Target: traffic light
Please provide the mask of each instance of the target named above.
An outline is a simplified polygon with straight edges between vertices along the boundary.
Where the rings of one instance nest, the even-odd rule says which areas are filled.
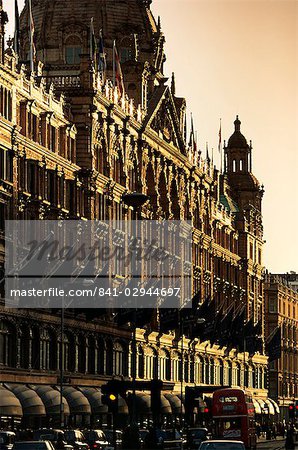
[[[108,406],[108,410],[109,412],[114,414],[118,413],[118,395],[117,393],[109,392],[110,393],[103,394],[101,400],[103,404]]]
[[[298,402],[296,399],[295,404],[295,417],[298,417]]]
[[[288,409],[289,413],[289,417],[290,419],[294,419],[295,417],[295,406],[293,403],[289,405]]]

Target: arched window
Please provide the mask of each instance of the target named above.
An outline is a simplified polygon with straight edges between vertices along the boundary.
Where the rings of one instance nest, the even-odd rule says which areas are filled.
[[[88,373],[95,374],[96,372],[96,366],[95,368],[96,362],[96,346],[94,337],[90,336],[88,339]]]
[[[119,342],[115,342],[117,343],[114,343],[114,374],[117,375],[124,375],[125,358],[123,345]]]
[[[232,171],[235,172],[236,172],[236,160],[233,160],[232,163]]]
[[[209,362],[210,368],[210,383],[211,385],[215,384],[215,366],[213,358],[210,358],[210,364]]]
[[[78,338],[78,372],[81,373],[85,373],[86,371],[86,340],[85,336],[81,335]]]
[[[186,383],[189,382],[189,356],[186,352],[184,355],[184,380]]]
[[[6,366],[15,367],[15,339],[16,337],[12,325],[5,321],[1,321],[0,324],[0,364]]]
[[[106,344],[105,340],[101,337],[98,340],[98,349],[97,368],[97,372],[102,375],[105,374],[105,370],[106,354]]]
[[[202,357],[198,355],[197,356],[195,362],[195,382],[196,384],[200,384],[204,383],[204,361]]]
[[[138,369],[138,375],[137,373],[138,378],[143,379],[144,377],[144,365],[145,367],[144,360],[144,352],[141,346],[139,344],[138,351],[138,361],[137,365]]]
[[[227,378],[228,386],[232,386],[233,384],[233,378],[232,367],[232,363],[231,361],[227,361],[227,368],[226,366],[227,372]]]
[[[25,326],[22,326],[20,330],[20,364],[21,368],[26,369],[30,368],[29,367],[30,361],[30,357],[31,349],[30,351],[31,343],[31,335],[29,327]]]
[[[73,372],[75,369],[75,361],[76,355],[74,337],[69,333],[64,333],[63,338],[63,358],[64,370],[66,371]],[[60,365],[60,360],[59,362],[59,367]]]
[[[241,367],[239,363],[236,363],[235,372],[235,382],[236,386],[240,387],[241,385]]]
[[[159,358],[160,362],[160,379],[170,381],[171,379],[171,365],[170,356],[168,350],[164,349],[163,348],[160,352]]]
[[[158,356],[157,352],[154,348],[151,347],[147,348],[146,359],[146,378],[150,380],[159,378],[158,377]]]
[[[114,348],[113,343],[110,339],[106,342],[106,374],[109,375],[113,375],[113,346]]]
[[[82,44],[78,36],[76,35],[70,35],[65,42],[65,60],[66,64],[73,65],[79,64],[80,62],[80,56],[82,52]]]
[[[224,385],[224,364],[222,360],[219,360],[219,383],[220,385]]]

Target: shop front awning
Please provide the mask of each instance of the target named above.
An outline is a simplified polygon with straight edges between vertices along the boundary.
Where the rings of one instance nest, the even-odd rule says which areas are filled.
[[[161,414],[172,414],[172,410],[171,405],[169,401],[165,396],[164,394],[161,394]]]
[[[64,386],[63,389],[63,397],[66,399],[70,409],[70,413],[73,414],[91,414],[91,407],[89,402],[85,395],[79,390],[71,386]],[[59,393],[60,391],[60,387],[58,387]]]
[[[279,406],[273,399],[269,398],[267,399],[273,404],[275,411],[276,414],[280,414],[280,410]]]
[[[22,417],[23,413],[21,404],[19,400],[15,395],[15,394],[3,386],[0,386],[0,416],[5,417]]]
[[[41,398],[46,410],[47,415],[55,415],[60,414],[60,405],[61,399],[60,392],[52,387],[48,385],[29,385]],[[62,401],[65,415],[70,415],[70,409],[67,401],[65,397],[62,397]]]
[[[90,404],[92,413],[95,414],[104,414],[108,413],[108,406],[103,404],[102,401],[102,393],[97,388],[91,387],[80,387],[78,388],[88,400],[89,404]]]
[[[46,416],[46,410],[44,405],[42,401],[37,392],[25,385],[17,384],[5,384],[6,387],[17,397],[21,404],[24,416]]]
[[[175,414],[183,414],[185,413],[185,409],[183,403],[182,403],[180,398],[177,395],[169,393],[165,393],[164,396],[169,402],[171,407],[172,413]]]
[[[150,395],[143,392],[136,392],[136,409],[138,414],[151,414],[151,400]],[[132,396],[130,396],[130,407],[132,404]]]
[[[260,404],[257,400],[253,398],[253,404],[255,409],[255,413],[257,414],[261,414],[262,413]]]
[[[273,403],[269,400],[271,399],[266,399],[265,402],[265,406],[266,404],[265,409],[267,405],[269,414],[270,415],[275,415],[275,409]]]

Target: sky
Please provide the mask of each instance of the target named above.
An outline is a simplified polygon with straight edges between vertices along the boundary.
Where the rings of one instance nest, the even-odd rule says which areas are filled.
[[[210,153],[214,147],[214,158],[219,168],[218,139],[220,119],[222,123],[222,139],[228,140],[234,129],[233,123],[237,114],[242,123],[241,130],[248,141],[252,139],[253,151],[253,172],[265,187],[263,210],[265,249],[264,262],[269,271],[275,273],[298,272],[298,182],[298,0],[153,0],[152,9],[156,17],[160,14],[162,30],[165,34],[167,60],[164,73],[170,77],[174,71],[176,79],[176,95],[186,97],[188,113],[192,112],[199,146],[204,155],[207,141]],[[13,0],[2,0],[11,20],[9,33],[13,31]],[[20,9],[24,1],[18,0]]]

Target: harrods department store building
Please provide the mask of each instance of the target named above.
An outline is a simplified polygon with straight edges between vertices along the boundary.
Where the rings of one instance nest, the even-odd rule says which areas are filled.
[[[125,192],[142,192],[150,197],[141,212],[142,219],[191,220],[193,225],[193,293],[202,305],[207,299],[213,301],[224,322],[229,313],[233,320],[241,313],[244,321],[259,329],[258,346],[249,346],[242,334],[242,345],[227,338],[224,344],[199,331],[196,336],[180,333],[178,323],[171,330],[163,331],[157,314],[137,331],[137,378],[143,380],[159,379],[173,383],[172,390],[163,393],[163,411],[166,416],[182,413],[184,386],[239,386],[249,388],[259,413],[268,400],[267,383],[267,358],[264,353],[263,240],[262,213],[261,209],[263,190],[252,172],[252,148],[240,131],[240,119],[236,118],[234,131],[224,148],[224,167],[221,174],[208,156],[204,159],[194,145],[189,145],[185,134],[186,101],[175,94],[175,79],[169,84],[163,72],[165,39],[159,22],[153,17],[148,0],[128,0],[122,1],[92,0],[88,2],[52,0],[50,7],[45,0],[32,1],[35,32],[36,60],[33,74],[27,61],[29,51],[28,2],[21,15],[20,55],[16,55],[11,45],[4,51],[6,15],[0,2],[1,31],[0,72],[0,265],[4,268],[4,220],[44,219],[131,220],[132,212],[121,200]],[[64,410],[70,421],[99,420],[107,411],[100,401],[100,387],[107,379],[131,379],[131,328],[126,324],[119,326],[110,312],[98,310],[92,316],[86,311],[65,310],[64,332],[61,337],[60,311],[8,309],[4,305],[5,291],[2,283],[0,314],[0,385],[1,394],[0,409],[2,417],[18,419],[22,417],[55,421],[59,413],[59,380],[62,363],[64,371]],[[98,57],[90,55],[90,17],[94,17],[95,38],[99,40],[99,28],[103,30],[107,66],[105,79],[98,69]],[[122,97],[112,82],[112,46],[116,39],[123,74],[125,93]],[[140,414],[151,414],[146,392],[138,392]],[[123,400],[122,413],[127,415],[127,406]],[[60,354],[63,345],[64,359],[61,363]],[[23,399],[33,398],[32,404]]]

